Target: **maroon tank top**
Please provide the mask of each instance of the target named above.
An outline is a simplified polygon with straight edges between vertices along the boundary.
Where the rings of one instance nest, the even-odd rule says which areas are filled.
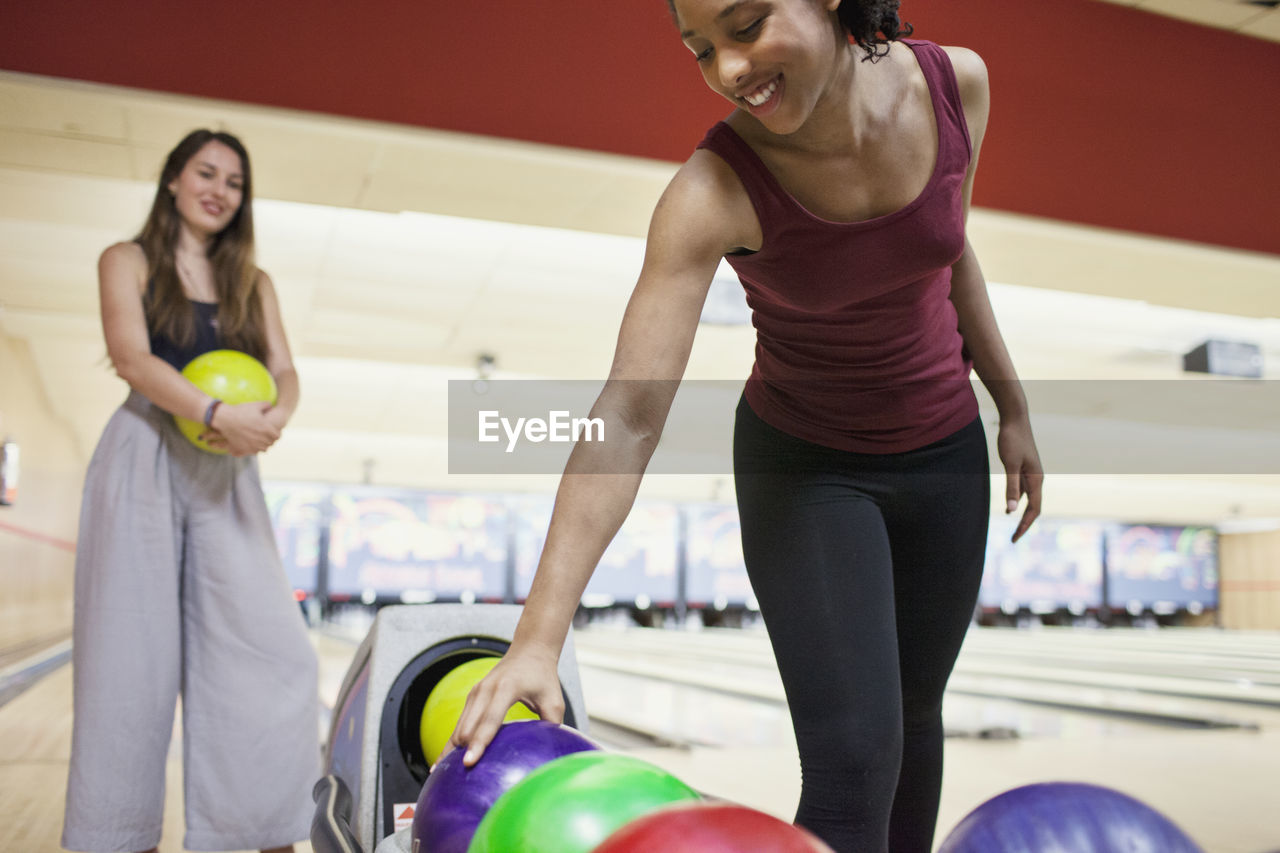
[[[896,453],[916,449],[953,433],[977,417],[977,403],[969,379],[971,363],[958,330],[957,315],[949,299],[952,265],[963,254],[965,236],[962,188],[972,152],[954,71],[943,49],[928,41],[905,40],[922,69],[930,91],[938,135],[937,160],[926,187],[910,204],[892,213],[860,222],[842,223],[821,219],[804,208],[783,188],[752,148],[724,121],[714,126],[699,145],[718,155],[736,172],[755,208],[764,239],[758,252],[725,256],[743,283],[757,333],[755,361],[745,392],[747,402],[763,421],[793,436],[833,448],[864,453]]]

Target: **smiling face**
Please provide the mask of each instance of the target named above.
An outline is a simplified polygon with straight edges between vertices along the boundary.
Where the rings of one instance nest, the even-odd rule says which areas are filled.
[[[834,13],[840,0],[674,0],[672,4],[684,44],[693,54],[708,86],[777,134],[787,134],[801,128],[832,83],[847,57],[848,40]]]
[[[173,195],[175,207],[186,226],[198,235],[211,236],[219,233],[229,225],[240,208],[243,198],[244,174],[242,159],[232,148],[218,141],[210,141],[200,148],[187,162],[177,177],[167,185]]]

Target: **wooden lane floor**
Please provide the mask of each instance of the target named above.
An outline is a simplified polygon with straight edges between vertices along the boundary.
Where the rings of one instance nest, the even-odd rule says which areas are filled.
[[[1210,630],[1142,632],[974,631],[968,640],[959,672],[990,681],[978,697],[951,692],[943,709],[949,736],[938,840],[970,809],[1005,789],[1037,781],[1065,780],[1089,781],[1122,789],[1172,817],[1211,853],[1263,853],[1280,849],[1280,821],[1274,808],[1280,780],[1280,726],[1267,694],[1280,670],[1280,635],[1228,635]],[[635,754],[669,769],[699,790],[790,819],[800,790],[798,762],[766,637],[757,631],[620,631],[588,629],[575,634],[588,708],[593,717],[624,724],[618,729],[597,723],[596,736],[610,748]],[[70,737],[70,668],[64,665],[0,708],[0,851],[58,851]],[[1208,703],[1196,709],[1254,720],[1256,728],[1191,728],[1135,717],[1028,702],[999,695],[1005,685],[1057,677],[1082,696],[1089,689],[1142,695],[1124,679],[1188,695],[1147,694],[1142,701]],[[321,662],[321,700],[331,705],[356,646],[327,632],[312,632]],[[166,822],[162,853],[181,851],[182,808],[180,735],[175,729],[167,780]],[[1243,703],[1213,695],[1230,683],[1258,701]],[[741,689],[706,690],[719,678]]]
[[[1149,722],[1212,728],[1280,724],[1280,641],[1273,638],[1270,647],[1261,646],[1246,660],[1240,659],[1231,636],[1207,631],[1194,652],[1126,650],[1132,638],[1123,632],[1057,632],[1052,635],[1053,646],[1038,646],[1022,632],[975,629],[962,651],[951,685],[953,694],[1070,708],[1088,712],[1150,718]],[[583,663],[652,678],[782,701],[782,689],[766,639],[761,632],[702,632],[593,630],[582,634],[579,658]],[[1115,647],[1098,647],[1098,640],[1114,637]]]
[[[1280,716],[1267,686],[1280,661],[1280,635],[1235,636],[1216,632],[1031,632],[975,630],[963,652],[956,680],[977,679],[971,690],[948,692],[943,717],[949,733],[938,840],[974,806],[1009,788],[1041,781],[1086,781],[1121,789],[1169,815],[1211,852],[1246,853],[1280,850],[1280,821],[1275,812],[1275,792],[1280,781]],[[651,724],[666,742],[684,743],[686,748],[634,750],[703,790],[790,819],[799,794],[799,769],[766,637],[751,631],[662,632],[606,629],[577,632],[575,638],[591,715],[627,715],[632,729]],[[1238,668],[1252,668],[1255,683],[1238,683]],[[1237,726],[1216,728],[1203,722],[1221,716]],[[1237,694],[1223,696],[1222,683],[1234,684]],[[989,733],[1015,736],[983,738]]]
[[[7,853],[54,853],[61,850],[60,842],[70,749],[72,716],[71,667],[65,664],[0,707],[0,851]],[[182,853],[183,815],[180,714],[179,707],[167,762],[163,837],[159,846],[160,853]],[[311,853],[309,843],[297,844],[295,853]]]
[[[985,741],[948,739],[937,843],[975,806],[1010,788],[1042,781],[1081,781],[1110,786],[1136,797],[1172,818],[1209,853],[1262,853],[1280,850],[1280,831],[1275,808],[1277,762],[1280,758],[1280,739],[1275,732],[1257,734],[1194,731],[1149,736],[1090,740],[1031,740]],[[669,770],[696,788],[790,820],[801,788],[795,751],[785,748],[694,748],[688,749],[638,749],[629,751]]]

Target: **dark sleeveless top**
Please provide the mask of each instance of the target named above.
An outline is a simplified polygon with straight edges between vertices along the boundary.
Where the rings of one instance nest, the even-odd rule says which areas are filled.
[[[209,351],[224,348],[217,330],[217,316],[218,304],[189,300],[195,320],[195,335],[192,344],[186,347],[180,347],[167,336],[149,329],[150,344],[152,354],[164,360],[180,371],[195,357]]]
[[[904,40],[921,66],[931,94],[938,135],[937,161],[925,189],[903,209],[865,221],[842,223],[821,219],[804,208],[785,190],[750,146],[724,121],[714,126],[699,146],[717,154],[737,173],[755,208],[764,237],[760,251],[725,256],[745,288],[757,332],[756,359],[744,393],[751,408],[766,423],[793,436],[825,446],[861,453],[896,453],[916,449],[949,435],[972,421],[979,411],[969,379],[971,363],[958,330],[957,314],[949,299],[952,264],[962,256],[965,240],[962,188],[972,152],[954,71],[943,49],[928,41]]]

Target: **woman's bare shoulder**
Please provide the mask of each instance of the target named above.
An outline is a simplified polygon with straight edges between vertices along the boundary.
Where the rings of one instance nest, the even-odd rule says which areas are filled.
[[[148,262],[142,247],[135,242],[123,241],[112,245],[103,251],[99,259],[99,277],[105,282],[113,282],[130,283],[141,292],[145,289],[148,273]]]
[[[970,48],[955,46],[942,46],[951,62],[961,91],[962,99],[967,101],[971,94],[985,93],[988,86],[988,71],[985,63],[979,54]]]
[[[116,264],[139,268],[145,272],[147,262],[146,257],[141,245],[133,241],[120,241],[106,248],[101,255],[100,260]]]
[[[682,227],[693,230],[723,251],[759,242],[759,226],[751,199],[734,169],[722,158],[708,149],[699,149],[680,167],[664,192],[654,216],[682,222]]]

